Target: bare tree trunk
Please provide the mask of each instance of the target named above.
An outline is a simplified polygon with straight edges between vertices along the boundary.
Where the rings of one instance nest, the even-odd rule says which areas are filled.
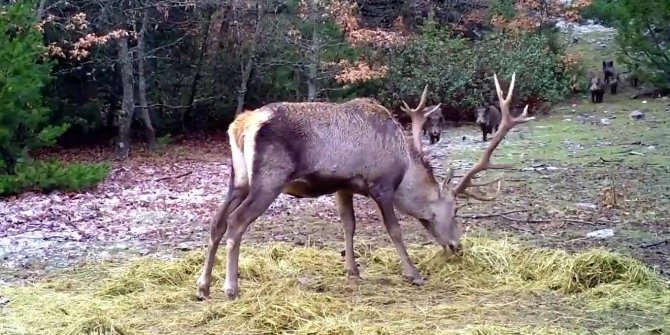
[[[237,93],[237,103],[236,107],[235,116],[243,112],[244,105],[245,101],[248,84],[250,77],[251,71],[254,65],[253,57],[249,57],[247,61],[241,64],[242,80],[241,78],[240,86]]]
[[[40,0],[38,6],[36,13],[36,21],[39,22],[43,19],[45,7],[46,7],[46,0]]]
[[[309,49],[308,78],[308,101],[312,102],[316,100],[318,95],[318,74],[319,52],[319,36],[317,26],[317,14],[316,3],[312,3],[312,14],[310,15],[312,19],[312,41]]]
[[[294,77],[294,81],[296,85],[295,88],[295,96],[296,102],[300,101],[301,96],[300,87],[301,79],[300,75],[300,71],[294,69],[293,73]]]
[[[146,63],[145,46],[146,43],[145,38],[148,22],[148,11],[145,10],[142,24],[137,41],[138,73],[138,96],[140,104],[141,115],[145,128],[147,144],[147,149],[150,151],[154,151],[156,146],[156,141],[155,130],[153,127],[149,112],[146,94],[146,72],[145,61]]]
[[[181,116],[181,123],[182,131],[186,131],[186,123],[190,118],[194,107],[196,94],[197,94],[197,88],[200,81],[202,68],[204,61],[204,57],[207,52],[209,44],[211,23],[212,17],[215,11],[213,10],[207,10],[206,19],[203,32],[202,42],[197,62],[195,68],[195,72],[193,80],[191,84],[189,96],[186,109]]]
[[[242,76],[237,96],[237,103],[235,115],[242,113],[246,97],[246,94],[252,70],[255,65],[255,61],[257,57],[257,48],[262,30],[262,9],[260,5],[260,0],[256,2],[256,9],[257,13],[254,34],[251,43],[250,53],[246,57],[247,61],[241,64]]]
[[[115,149],[115,154],[118,159],[124,159],[128,157],[130,150],[130,130],[134,109],[133,69],[130,57],[127,38],[119,38],[117,41],[117,49],[118,59],[120,63],[120,70],[123,92],[122,108],[118,113],[118,134]]]

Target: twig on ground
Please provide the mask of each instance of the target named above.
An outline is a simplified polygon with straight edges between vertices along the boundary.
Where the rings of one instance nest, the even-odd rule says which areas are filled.
[[[64,220],[64,223],[73,229],[78,233],[80,234],[82,238],[86,238],[88,239],[96,237],[86,232],[80,228],[74,223],[79,222],[86,220],[84,218],[77,220],[72,220],[70,216],[66,214],[65,216],[68,220]],[[53,212],[53,209],[49,211]]]
[[[534,234],[534,232],[533,230],[521,227],[511,224],[513,225],[508,225],[511,227],[518,230],[523,231],[529,234]]]
[[[529,180],[525,179],[505,179],[505,182],[526,182]]]
[[[670,239],[666,239],[652,243],[640,246],[640,248],[649,248],[657,246],[668,243],[670,243]]]
[[[520,209],[522,210],[516,210],[498,213],[480,214],[472,213],[474,214],[460,214],[456,216],[465,218],[476,219],[486,218],[497,217],[509,214],[517,213],[522,212],[526,212],[529,210],[525,209]]]
[[[166,176],[155,179],[154,181],[157,182],[169,179],[176,179],[184,177],[193,173],[193,171],[189,171],[176,175],[170,176]]]
[[[614,144],[617,146],[621,146],[638,145],[645,145],[640,141],[636,141],[632,142],[624,143]]]
[[[609,159],[609,160],[602,157],[600,157],[599,160],[606,163],[617,162],[621,162],[624,160],[622,159]]]
[[[592,221],[589,221],[574,219],[567,218],[563,221],[570,223],[577,223],[584,224],[595,225],[599,223],[606,223],[611,224],[615,222],[603,219],[596,219]]]
[[[543,219],[535,219],[525,218],[527,219],[520,218],[516,218],[510,217],[506,215],[500,215],[502,218],[507,220],[517,222],[536,223],[541,223],[550,222],[553,220]]]
[[[597,220],[595,221],[588,221],[572,219],[564,219],[565,222],[570,223],[575,223],[584,224],[595,225],[597,224]]]

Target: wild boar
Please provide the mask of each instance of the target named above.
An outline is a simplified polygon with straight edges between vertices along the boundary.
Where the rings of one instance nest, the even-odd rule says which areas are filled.
[[[599,76],[598,76],[593,75],[590,82],[589,90],[591,94],[591,99],[592,103],[603,103],[604,88],[603,84]]]
[[[436,143],[440,140],[442,131],[445,129],[446,121],[439,104],[435,106],[429,106],[424,109],[424,113],[427,115],[425,123],[423,127],[423,135],[428,136],[431,145]]]
[[[487,134],[491,134],[494,135],[494,131],[498,132],[497,131],[501,121],[501,113],[499,109],[492,105],[481,108],[476,109],[475,114],[476,118],[476,122],[479,126],[482,132],[482,141],[485,142],[487,141]]]
[[[609,85],[611,94],[614,95],[617,93],[617,89],[620,76],[618,71],[614,67],[614,61],[603,61],[603,68],[604,78],[605,84]]]

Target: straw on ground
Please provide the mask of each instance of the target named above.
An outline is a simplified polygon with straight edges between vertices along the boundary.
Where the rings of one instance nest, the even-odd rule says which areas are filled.
[[[357,250],[364,280],[348,282],[344,279],[341,255],[333,250],[275,244],[259,247],[247,246],[241,255],[240,275],[244,279],[241,298],[235,301],[225,300],[221,287],[222,264],[217,265],[210,301],[200,302],[195,299],[194,282],[202,263],[202,250],[192,252],[177,260],[142,259],[128,264],[104,263],[84,267],[28,287],[9,287],[0,289],[0,295],[10,301],[0,309],[0,334],[291,334],[581,334],[592,333],[611,334],[650,330],[667,331],[670,323],[670,291],[662,279],[639,261],[599,249],[572,254],[556,249],[539,249],[506,240],[467,238],[465,242],[465,253],[462,258],[444,255],[437,247],[411,247],[411,254],[430,281],[424,288],[407,285],[398,274],[398,259],[392,248],[369,250],[361,245]]]

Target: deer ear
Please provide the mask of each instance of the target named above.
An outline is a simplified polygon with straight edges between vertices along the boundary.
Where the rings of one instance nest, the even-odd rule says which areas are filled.
[[[440,189],[440,193],[443,197],[451,193],[451,188],[450,181],[445,179],[442,184]]]
[[[441,186],[440,190],[440,194],[445,195],[449,194],[452,190],[451,185],[451,181],[453,177],[454,173],[452,169],[448,168],[446,172],[446,176]]]
[[[454,175],[454,171],[450,168],[447,168],[446,171],[445,182],[448,184],[452,180]]]

